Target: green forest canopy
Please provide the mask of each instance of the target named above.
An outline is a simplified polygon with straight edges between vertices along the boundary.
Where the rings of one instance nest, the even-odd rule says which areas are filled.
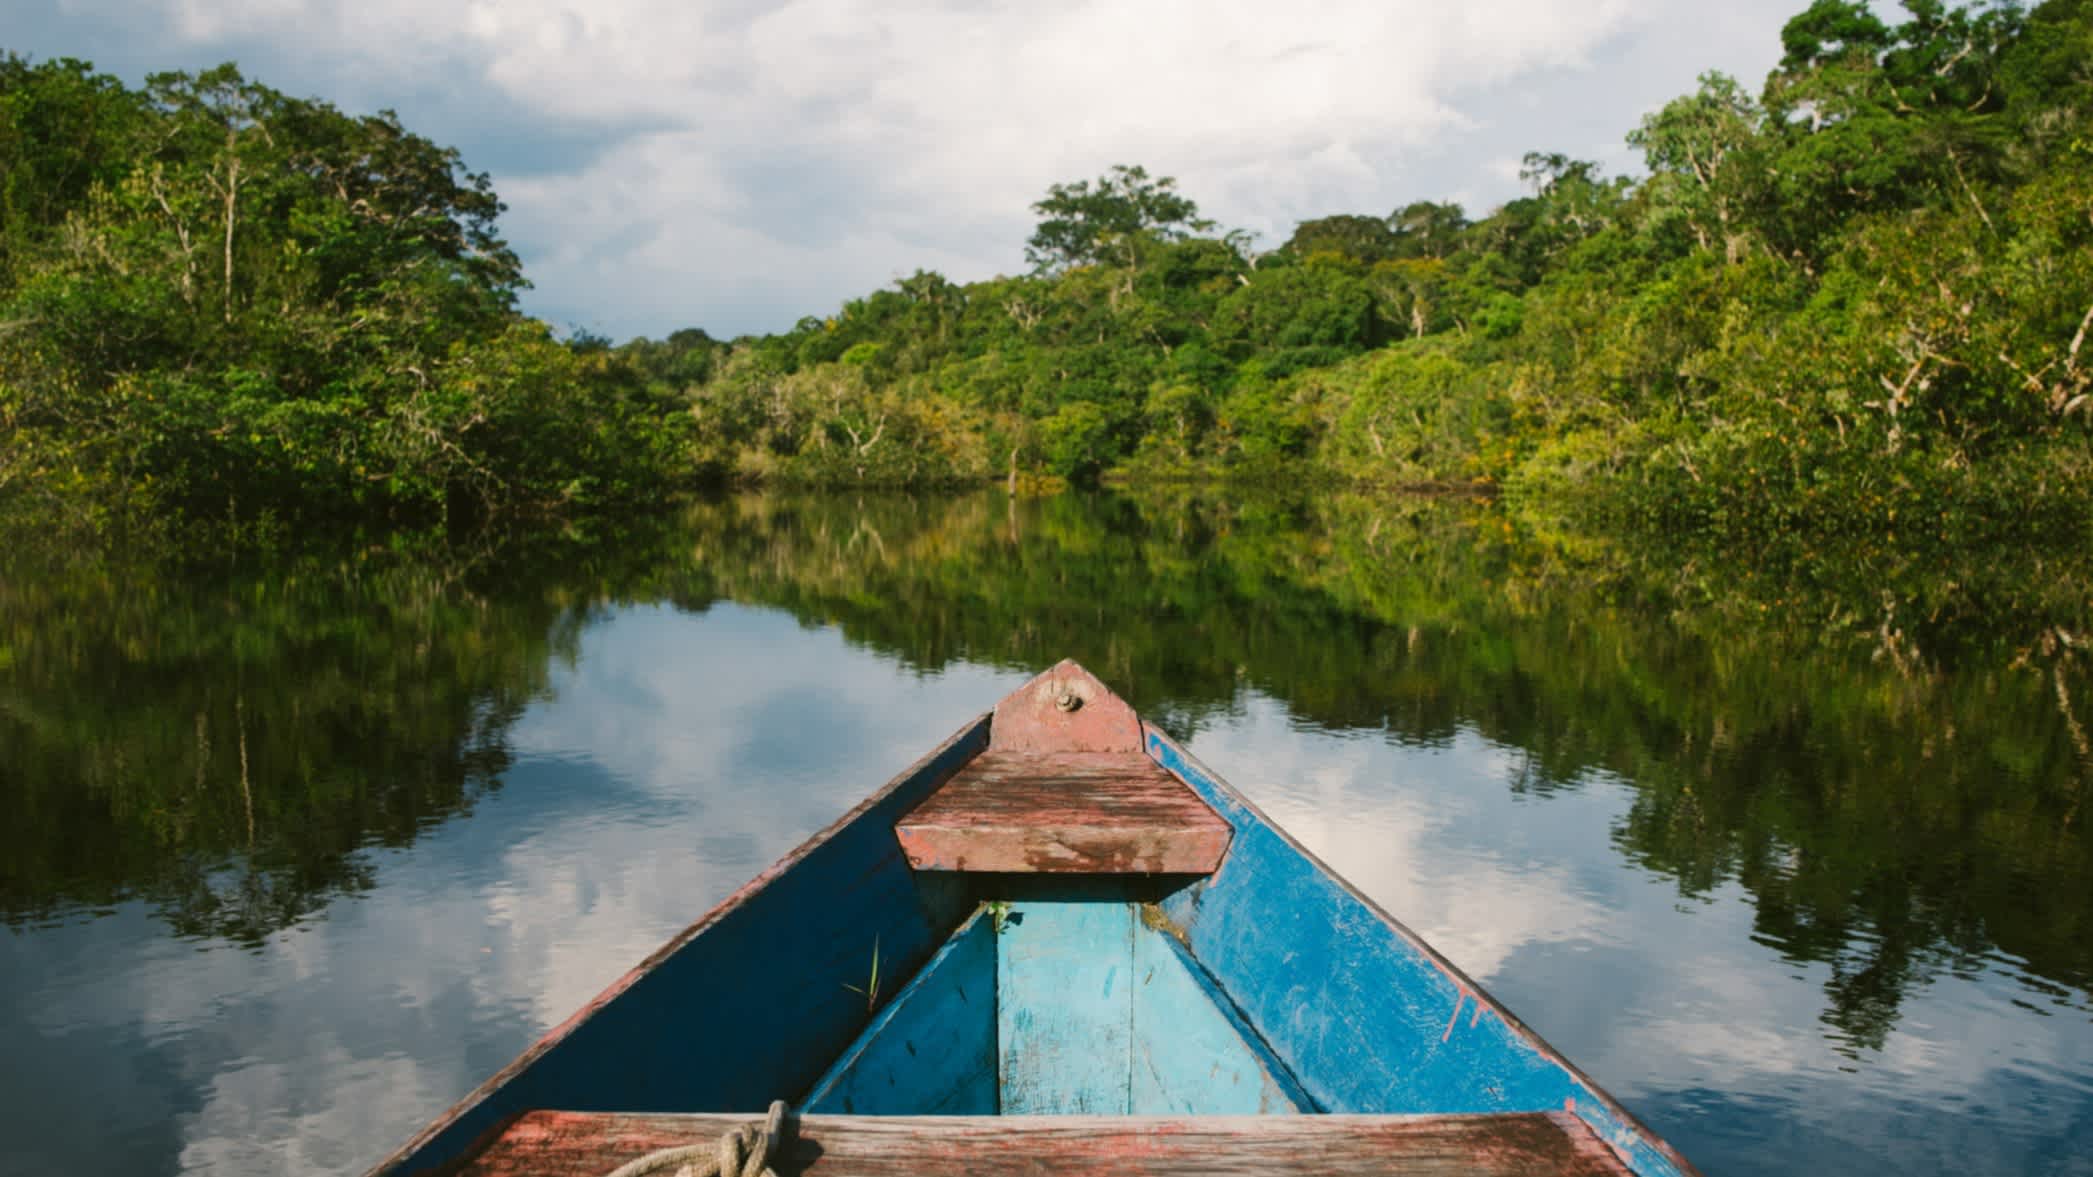
[[[141,519],[346,518],[421,521],[500,510],[587,510],[720,478],[853,485],[1008,478],[1320,477],[1334,482],[1495,485],[1525,510],[1725,544],[1746,540],[1807,552],[1831,543],[1952,545],[2076,536],[2086,530],[2093,371],[2093,2],[1962,6],[1914,0],[1895,24],[1855,0],[1818,0],[1784,27],[1782,60],[1757,91],[1715,72],[1630,131],[1650,173],[1636,180],[1554,153],[1526,157],[1527,194],[1478,219],[1442,202],[1308,221],[1268,253],[1208,222],[1172,181],[1131,166],[1053,188],[1038,204],[1031,273],[962,285],[923,271],[780,334],[721,342],[696,329],[616,347],[590,337],[563,343],[514,308],[521,268],[493,230],[500,207],[486,179],[386,114],[359,117],[249,83],[231,69],[156,77],[135,91],[74,61],[0,63],[0,503],[92,524]]]
[[[429,520],[456,510],[597,505],[629,500],[687,476],[687,406],[639,385],[624,367],[558,344],[546,327],[515,311],[522,266],[494,229],[501,206],[486,176],[466,171],[457,154],[406,130],[392,112],[357,117],[247,81],[229,65],[198,74],[158,74],[136,91],[74,59],[37,64],[0,54],[0,495],[18,516],[84,524],[262,516]]]

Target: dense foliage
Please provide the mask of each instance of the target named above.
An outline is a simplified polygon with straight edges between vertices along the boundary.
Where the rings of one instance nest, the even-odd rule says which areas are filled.
[[[1339,215],[1303,223],[1280,248],[1254,254],[1241,234],[1214,236],[1191,201],[1136,167],[1054,190],[1040,204],[1032,274],[964,285],[922,272],[780,335],[725,344],[697,335],[624,349],[658,383],[695,397],[709,454],[749,476],[866,483],[1049,474],[1080,482],[1104,476],[1319,474],[1334,481],[1500,485],[1531,508],[1769,547],[1775,557],[1834,542],[1937,546],[2055,536],[2084,526],[2093,394],[2093,2],[1951,9],[1936,0],[1911,0],[1904,22],[1890,25],[1857,0],[1819,0],[1784,28],[1784,56],[1758,94],[1717,73],[1632,131],[1651,173],[1635,182],[1556,154],[1527,157],[1528,194],[1473,222],[1455,205],[1418,201],[1385,216]]]
[[[494,232],[500,205],[485,176],[466,172],[457,155],[405,130],[392,113],[358,117],[246,81],[233,68],[157,76],[136,90],[71,59],[36,64],[0,54],[0,510],[41,522],[78,521],[93,527],[158,518],[254,523],[351,517],[417,524],[468,513],[617,502],[690,476],[688,407],[631,379],[631,368],[562,344],[513,308],[523,281],[518,260]]]

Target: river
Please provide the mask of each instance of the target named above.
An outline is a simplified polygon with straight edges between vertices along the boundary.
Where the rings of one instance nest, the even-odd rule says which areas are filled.
[[[2093,753],[2093,678],[2072,595],[1990,596],[1991,614],[1914,615],[1891,596],[1846,608],[1808,591],[1709,593],[1729,572],[1618,558],[1518,526],[1493,504],[1440,499],[1252,499],[1189,494],[1055,498],[741,495],[702,501],[612,534],[557,531],[402,552],[383,542],[174,568],[66,553],[11,553],[0,580],[0,1173],[359,1173],[695,917],[1040,667],[1075,656],[1377,901],[1427,938],[1713,1177],[1786,1174],[2093,1174]]]

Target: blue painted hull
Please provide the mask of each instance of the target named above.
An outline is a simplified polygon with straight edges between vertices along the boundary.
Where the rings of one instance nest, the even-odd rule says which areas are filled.
[[[405,1174],[444,1165],[509,1118],[529,1109],[618,1112],[757,1112],[781,1097],[812,1113],[871,1115],[1075,1113],[1150,1115],[1573,1112],[1640,1177],[1686,1177],[1692,1167],[1443,958],[1337,877],[1161,732],[1144,727],[1145,751],[1234,827],[1226,859],[1211,876],[1074,879],[911,871],[895,839],[893,825],[987,745],[989,722],[984,716],[676,938],[373,1171]]]
[[[1641,1177],[1686,1177],[1694,1168],[1443,957],[1320,863],[1225,783],[1152,726],[1147,731],[1149,752],[1231,822],[1237,833],[1228,859],[1214,875],[1165,899],[1161,907],[1184,929],[1190,949],[1277,1055],[1289,1062],[1321,1112],[1388,1114],[1572,1110]]]

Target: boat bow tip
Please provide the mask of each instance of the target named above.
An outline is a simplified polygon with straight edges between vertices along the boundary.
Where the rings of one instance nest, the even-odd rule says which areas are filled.
[[[1131,707],[1073,659],[1064,659],[1003,698],[996,706],[990,732],[990,749],[1005,751],[1048,752],[1143,752],[1140,719]]]

